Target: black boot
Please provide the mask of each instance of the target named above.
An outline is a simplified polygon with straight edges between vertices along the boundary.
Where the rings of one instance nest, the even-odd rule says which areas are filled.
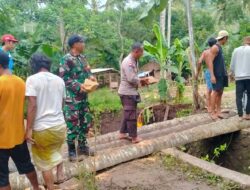
[[[82,155],[90,156],[94,156],[95,154],[96,153],[87,146],[88,145],[82,145],[84,146],[79,146],[78,151],[79,156]]]
[[[68,143],[68,151],[69,161],[73,162],[77,161],[76,151],[75,144]]]

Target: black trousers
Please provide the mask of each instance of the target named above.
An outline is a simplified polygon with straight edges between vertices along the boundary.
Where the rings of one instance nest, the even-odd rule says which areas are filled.
[[[250,114],[250,79],[245,79],[247,80],[237,80],[236,83],[236,102],[238,113],[238,114],[241,118],[243,115],[243,94],[246,90],[247,94],[247,101],[246,110],[246,114]]]
[[[9,185],[9,170],[8,166],[9,158],[11,157],[13,160],[16,166],[19,173],[20,174],[27,174],[31,172],[35,171],[35,169],[31,161],[31,160],[28,148],[26,143],[25,140],[22,144],[18,145],[17,144],[14,148],[6,149],[0,149],[0,187],[4,187]]]
[[[134,96],[125,95],[121,95],[120,97],[123,107],[123,116],[121,124],[120,133],[128,133],[130,137],[134,138],[137,137],[137,112],[136,114],[137,106],[136,97]]]

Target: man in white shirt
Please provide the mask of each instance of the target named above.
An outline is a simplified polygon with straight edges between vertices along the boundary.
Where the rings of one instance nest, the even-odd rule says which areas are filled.
[[[32,155],[34,162],[38,169],[42,171],[43,177],[46,185],[48,189],[54,189],[54,182],[52,169],[56,167],[57,169],[57,184],[66,180],[63,171],[63,159],[61,153],[61,149],[66,137],[66,126],[62,109],[63,103],[65,96],[65,85],[63,80],[59,77],[49,72],[50,71],[51,61],[45,56],[41,54],[34,54],[31,58],[31,67],[34,74],[27,79],[26,84],[26,96],[28,100],[27,129],[26,136],[26,140],[32,144]]]
[[[244,40],[243,45],[237,48],[233,51],[231,63],[231,70],[235,77],[236,85],[236,101],[238,112],[238,114],[241,120],[246,119],[250,120],[250,36],[244,38]],[[243,117],[243,105],[242,98],[243,100],[243,95],[246,90],[247,94],[246,116]]]

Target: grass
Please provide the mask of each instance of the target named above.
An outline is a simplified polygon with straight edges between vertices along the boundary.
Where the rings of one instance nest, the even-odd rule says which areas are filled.
[[[95,172],[90,172],[84,168],[79,167],[81,168],[81,172],[80,170],[78,178],[79,178],[79,183],[80,189],[87,190],[98,190],[98,188],[96,182],[95,176]]]
[[[230,83],[229,86],[224,89],[224,91],[231,91],[235,90],[236,86],[235,87],[235,83]]]
[[[118,111],[123,108],[122,107],[117,91],[113,91],[108,88],[101,88],[94,92],[89,94],[89,96],[90,108],[96,112],[113,111]]]
[[[188,116],[192,114],[193,110],[194,109],[191,108],[187,109],[183,109],[177,112],[176,115],[177,118],[184,117]]]
[[[220,177],[205,171],[197,167],[192,166],[189,164],[183,162],[171,156],[167,155],[163,155],[162,157],[163,163],[166,169],[173,171],[177,170],[185,174],[189,180],[201,181],[206,183],[209,185],[215,186],[219,189],[224,190],[240,190],[242,189],[238,184],[231,181],[225,180],[224,179]]]
[[[117,92],[117,90],[111,90],[108,88],[101,88],[90,94],[89,95],[90,108],[95,112],[99,112],[100,113],[105,111],[109,111],[113,112],[118,111],[122,109],[122,107],[119,96]],[[159,97],[157,84],[154,84],[147,87],[140,88],[138,91],[139,91],[142,100],[138,105],[139,108],[142,109],[153,104],[159,104],[160,102],[160,97]],[[191,104],[193,100],[188,97],[184,97],[182,101],[179,103],[184,104]],[[173,98],[173,100],[167,102],[170,103],[175,103]],[[171,88],[170,89],[171,91],[171,89],[175,91],[175,89]]]

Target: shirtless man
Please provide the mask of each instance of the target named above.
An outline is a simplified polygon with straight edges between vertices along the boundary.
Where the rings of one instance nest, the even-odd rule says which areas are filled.
[[[217,43],[217,40],[214,38],[209,38],[207,44],[208,42],[209,48],[203,51],[199,59],[197,64],[198,66],[198,70],[196,78],[198,78],[200,72],[202,67],[202,63],[205,62],[206,66],[206,68],[204,68],[204,77],[206,84],[207,88],[206,93],[206,102],[207,110],[210,114],[211,110],[211,97],[212,89],[211,76],[208,68],[208,58],[210,55],[210,53],[211,47]]]
[[[221,101],[223,93],[224,87],[228,87],[228,79],[227,72],[225,64],[222,46],[226,44],[228,40],[229,34],[227,31],[223,30],[221,31],[220,31],[217,38],[215,38],[219,41],[214,45],[212,47],[210,51],[210,55],[208,58],[208,62],[209,70],[211,75],[211,79],[213,90],[211,97],[211,118],[215,120],[219,118],[223,118],[223,116],[221,113]]]

